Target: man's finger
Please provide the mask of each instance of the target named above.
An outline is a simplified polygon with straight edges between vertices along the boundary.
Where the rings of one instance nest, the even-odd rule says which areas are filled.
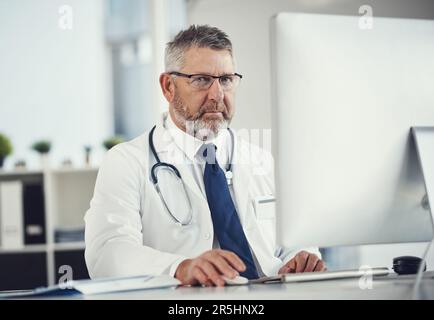
[[[214,285],[214,283],[210,280],[206,281],[206,283],[204,285],[207,287],[213,287]]]
[[[223,256],[218,253],[214,255],[209,257],[208,258],[207,260],[215,266],[220,273],[230,278],[233,278],[239,275],[238,271],[233,268],[227,261]]]
[[[194,279],[198,282],[203,285],[206,285],[209,280],[205,273],[198,267],[195,267],[193,271],[193,275]]]
[[[295,259],[293,258],[283,266],[280,269],[278,273],[279,274],[290,273],[295,272],[296,266]]]
[[[298,273],[303,272],[305,269],[308,257],[309,256],[307,252],[301,251],[303,252],[298,253],[295,258],[296,264],[296,268],[295,272]]]
[[[283,274],[288,273],[288,267],[289,266],[285,265],[283,266],[279,269],[278,274]]]
[[[323,260],[320,260],[317,264],[314,270],[315,271],[325,271],[326,269],[325,264]]]
[[[320,259],[314,254],[309,254],[308,258],[304,272],[312,272],[314,271],[316,266]]]
[[[288,271],[286,272],[293,273],[294,273],[296,269],[296,261],[294,258],[292,259],[287,263],[288,269]]]
[[[219,286],[224,286],[225,282],[224,281],[221,277],[220,275],[215,268],[213,264],[206,260],[199,262],[198,266],[212,282],[214,285]]]
[[[232,266],[239,272],[242,272],[246,270],[246,267],[243,261],[234,253],[229,251],[223,250],[219,250],[220,255],[224,257],[229,263]]]

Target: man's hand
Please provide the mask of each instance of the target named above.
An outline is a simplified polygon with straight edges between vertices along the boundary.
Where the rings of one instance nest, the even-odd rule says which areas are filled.
[[[301,251],[281,268],[278,273],[280,274],[287,273],[313,272],[321,271],[325,271],[326,269],[324,261],[319,259],[317,255],[310,253],[306,251]]]
[[[246,267],[242,260],[235,254],[229,251],[217,249],[215,250],[211,250],[206,252],[194,259],[188,259],[181,262],[178,267],[175,273],[175,277],[185,285],[195,285],[200,284],[208,286],[224,286],[225,282],[222,277],[223,275],[232,278],[239,275],[239,272],[245,271]]]

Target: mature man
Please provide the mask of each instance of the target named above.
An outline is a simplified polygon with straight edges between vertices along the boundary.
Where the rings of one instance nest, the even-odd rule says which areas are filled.
[[[152,130],[128,142],[118,145],[110,150],[100,168],[91,205],[86,215],[86,261],[91,277],[120,276],[147,274],[171,274],[184,284],[225,285],[224,277],[232,278],[241,275],[251,279],[266,275],[290,272],[323,271],[325,267],[316,248],[297,250],[278,247],[275,242],[275,210],[260,205],[257,199],[274,196],[273,170],[258,170],[253,159],[264,158],[265,151],[236,137],[228,127],[235,111],[235,92],[242,76],[236,73],[231,43],[226,34],[217,28],[206,26],[192,26],[177,35],[166,47],[165,71],[160,77],[162,91],[169,104],[169,112],[162,115],[161,120]]]

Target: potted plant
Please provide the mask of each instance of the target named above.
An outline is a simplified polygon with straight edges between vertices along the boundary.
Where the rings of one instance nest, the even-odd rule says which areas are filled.
[[[109,150],[114,146],[125,141],[124,140],[121,136],[114,136],[107,139],[103,142],[104,147],[108,150]]]
[[[0,133],[0,169],[3,167],[4,161],[5,158],[12,153],[13,149],[12,145],[8,137],[3,134]]]
[[[41,154],[48,154],[51,148],[51,142],[44,140],[43,140],[35,142],[32,146],[32,149],[36,151]]]
[[[41,166],[43,167],[47,167],[48,165],[48,153],[50,152],[51,148],[51,142],[46,140],[41,140],[36,142],[32,145],[32,149],[40,154],[41,158]]]

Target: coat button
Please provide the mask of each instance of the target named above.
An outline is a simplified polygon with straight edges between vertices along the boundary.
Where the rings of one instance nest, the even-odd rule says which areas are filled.
[[[209,240],[211,235],[209,234],[211,233],[205,233],[204,236],[205,239],[208,240]]]

